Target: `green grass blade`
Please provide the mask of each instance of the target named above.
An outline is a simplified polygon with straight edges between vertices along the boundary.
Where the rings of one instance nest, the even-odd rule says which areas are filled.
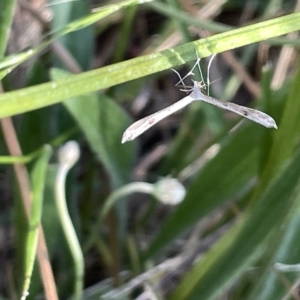
[[[299,183],[300,169],[294,167],[300,159],[300,150],[297,153],[273,181],[259,198],[255,204],[247,212],[244,217],[242,227],[237,236],[227,251],[223,253],[222,257],[215,262],[209,269],[204,269],[201,261],[197,264],[174,293],[174,296],[170,299],[198,299],[199,295],[205,299],[213,299],[219,294],[241,274],[249,266],[253,259],[257,259],[257,254],[260,253],[266,239],[271,234],[277,234],[276,230],[278,229],[287,214],[294,206],[295,202],[298,197],[294,197],[299,193]]]
[[[2,58],[6,50],[8,38],[13,17],[14,8],[16,0],[5,0],[7,1],[2,1],[0,8],[1,11],[0,16],[0,58]]]
[[[300,131],[299,120],[300,105],[298,100],[300,91],[299,81],[300,79],[300,70],[298,64],[298,71],[291,86],[290,92],[284,107],[284,112],[280,124],[279,129],[275,137],[274,143],[272,147],[263,173],[261,182],[252,201],[256,201],[255,197],[260,193],[272,178],[278,174],[281,166],[291,157],[293,157],[298,144]],[[286,231],[286,235],[289,240],[285,240],[278,248],[278,250],[273,262],[278,261],[284,263],[297,263],[297,259],[299,262],[299,255],[293,251],[299,237],[299,230],[292,224],[299,222],[299,217],[295,214],[290,226]],[[267,265],[266,273],[260,284],[260,290],[258,286],[255,292],[256,297],[258,294],[264,297],[261,299],[271,299],[275,295],[283,294],[286,290],[283,286],[282,282],[278,281],[278,276],[273,269],[270,270],[271,266]],[[251,299],[253,299],[254,292]]]
[[[200,57],[205,57],[213,54],[243,46],[275,37],[300,29],[300,13],[295,13],[289,15],[237,29],[224,33],[215,35],[208,38],[185,44],[177,47],[112,65],[99,69],[72,76],[65,79],[36,86],[5,94],[0,96],[0,104],[2,108],[0,112],[0,117],[10,116],[57,103],[66,99],[101,89],[103,89],[164,70],[171,68],[195,59],[195,50],[197,50]]]
[[[299,137],[300,131],[300,124],[299,120],[300,106],[299,96],[300,92],[300,87],[299,83],[300,79],[300,64],[298,64],[298,69],[292,86],[284,108],[284,112],[278,126],[279,128],[275,137],[274,143],[271,150],[262,178],[260,185],[257,190],[257,193],[267,185],[270,179],[276,175],[278,171],[282,166],[293,154],[297,145]]]
[[[86,70],[90,69],[92,57],[93,57],[95,47],[94,40],[94,33],[95,29],[94,26],[86,26],[79,30],[74,31],[69,34],[65,35],[58,40],[59,44],[65,47],[71,54],[74,59],[82,70]],[[53,11],[52,28],[57,29],[63,28],[73,21],[82,18],[82,19],[90,17],[90,10],[89,3],[84,1],[78,1],[74,2],[70,2],[63,5],[53,6],[52,9]],[[55,55],[53,58],[54,63],[54,67],[62,68],[62,63]]]
[[[242,128],[226,140],[226,144],[222,146],[217,156],[208,163],[191,185],[184,200],[165,223],[148,249],[146,256],[152,256],[158,252],[176,237],[195,223],[202,217],[206,215],[226,201],[240,193],[247,187],[249,182],[256,174],[258,167],[258,151],[260,140],[258,132],[258,126],[254,124],[248,124]]]
[[[130,36],[132,29],[134,25],[134,22],[137,10],[137,5],[134,5],[127,7],[125,13],[125,18],[124,20],[118,36],[118,40],[116,45],[115,48],[115,53],[113,58],[113,62],[115,63],[123,60],[126,54],[126,50],[128,45],[128,40],[123,38],[129,36]]]
[[[288,215],[286,222],[287,226],[281,226],[285,229],[278,231],[276,248],[270,251],[276,250],[274,255],[270,257],[267,265],[260,281],[250,295],[248,299],[254,300],[257,299],[272,300],[277,298],[282,299],[287,292],[287,289],[282,278],[285,277],[292,283],[299,277],[299,273],[297,272],[279,274],[274,267],[274,263],[295,264],[299,264],[300,258],[298,247],[300,232],[300,193],[298,193],[295,206],[292,213]],[[258,276],[263,272],[260,268]]]
[[[121,108],[105,95],[101,95],[99,100],[97,94],[89,94],[87,95],[68,100],[63,103],[73,117],[84,133],[92,149],[97,155],[99,159],[105,166],[111,177],[115,187],[123,184],[128,181],[131,169],[136,153],[136,143],[130,143],[123,145],[120,144],[121,139],[124,129],[129,125],[130,121],[128,116]],[[61,70],[56,69],[52,71],[52,77],[56,79],[68,76],[68,73]]]
[[[294,155],[300,129],[298,118],[300,108],[298,98],[300,88],[299,83],[300,73],[298,68],[293,85],[286,103],[281,121],[279,124],[279,129],[274,136],[274,140],[269,157],[262,174],[262,178],[253,197],[253,206],[249,209],[244,223],[239,234],[232,242],[230,248],[222,254],[221,258],[213,263],[209,268],[205,268],[205,262],[200,262],[190,274],[185,279],[174,295],[174,299],[180,299],[181,296],[185,299],[197,299],[197,295],[201,294],[206,299],[211,299],[231,284],[233,283],[237,276],[242,274],[258,256],[265,245],[266,240],[270,235],[278,233],[273,231],[280,226],[284,220],[286,215],[293,210],[296,199],[299,192],[298,182],[300,173],[295,166],[300,157],[299,149]],[[290,163],[286,168],[283,167],[289,159]],[[212,254],[208,254],[208,258],[213,259]]]
[[[189,25],[194,25],[204,29],[206,29],[213,32],[225,32],[225,31],[233,29],[233,27],[231,26],[215,22],[210,22],[212,21],[198,19],[191,16],[182,10],[178,9],[171,5],[168,5],[162,2],[155,1],[146,5],[150,7],[162,14],[167,16],[172,19],[185,23]]]
[[[96,12],[69,23],[62,29],[56,30],[51,32],[46,36],[54,36],[50,38],[45,42],[41,44],[37,47],[21,53],[12,55],[7,57],[0,61],[0,78],[2,78],[20,64],[38,53],[44,49],[57,39],[67,34],[87,27],[117,11],[128,6],[142,3],[152,1],[142,0],[128,0],[116,4],[105,6],[101,8]]]
[[[24,281],[23,290],[22,294],[26,295],[28,291],[36,255],[38,237],[38,233],[39,225],[41,222],[43,199],[44,188],[45,186],[46,174],[49,160],[52,153],[50,146],[45,146],[43,152],[40,157],[35,164],[33,169],[31,178],[32,180],[33,194],[31,214],[29,224],[29,229],[26,244],[25,274]]]

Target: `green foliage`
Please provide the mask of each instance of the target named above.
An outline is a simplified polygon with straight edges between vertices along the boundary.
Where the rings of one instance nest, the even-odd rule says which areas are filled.
[[[169,69],[194,61],[197,53],[202,58],[238,48],[240,53],[239,66],[232,75],[222,69],[225,83],[213,85],[210,89],[223,100],[229,100],[235,96],[242,83],[248,80],[239,74],[247,73],[263,43],[269,47],[276,44],[276,62],[281,49],[287,45],[299,46],[299,40],[280,36],[300,30],[299,13],[292,13],[270,19],[272,1],[258,7],[259,18],[248,19],[249,25],[243,23],[239,28],[211,20],[203,20],[180,5],[179,1],[147,1],[129,0],[107,5],[90,13],[86,2],[79,1],[56,4],[53,8],[54,17],[47,33],[37,47],[4,56],[8,41],[8,30],[11,26],[15,2],[11,0],[4,5],[0,20],[0,76],[9,82],[15,80],[8,74],[22,63],[27,62],[43,50],[44,54],[35,59],[26,78],[27,87],[0,94],[0,118],[14,117],[19,143],[25,155],[19,157],[2,153],[0,159],[1,164],[24,163],[32,178],[28,193],[32,196],[32,212],[27,221],[24,212],[25,205],[20,180],[13,182],[9,188],[15,217],[13,221],[2,212],[0,220],[9,219],[9,224],[17,233],[15,239],[16,256],[15,265],[8,265],[13,273],[3,280],[10,289],[0,290],[0,296],[9,298],[18,297],[29,288],[29,299],[34,299],[44,293],[49,298],[48,282],[52,277],[42,278],[33,265],[41,267],[41,260],[36,257],[38,224],[42,223],[58,296],[61,300],[72,297],[75,285],[79,299],[82,291],[85,299],[98,299],[105,294],[112,299],[135,299],[146,283],[153,288],[153,293],[162,299],[217,299],[221,296],[230,299],[280,299],[291,291],[285,286],[286,281],[291,287],[297,278],[296,274],[283,274],[273,268],[275,263],[297,264],[300,260],[300,253],[298,245],[300,215],[299,188],[300,84],[300,64],[295,64],[279,89],[273,90],[270,67],[264,68],[260,85],[254,83],[259,107],[273,117],[279,126],[277,131],[264,128],[247,120],[241,120],[200,102],[191,104],[178,123],[165,123],[167,128],[160,136],[156,135],[159,125],[132,142],[121,144],[122,134],[132,121],[125,109],[127,97],[141,99],[151,89],[151,97],[174,103],[174,91],[159,88],[170,85],[166,76],[172,74]],[[63,185],[72,222],[72,231],[85,259],[85,274],[76,277],[78,270],[70,252],[72,246],[62,233],[64,226],[54,202],[59,166],[48,145],[55,149],[71,139],[78,141],[81,147],[81,157]],[[148,186],[170,175],[185,183],[186,191],[185,199],[173,209],[144,195],[131,196],[132,192],[151,193]],[[148,13],[165,16],[159,25],[147,28],[136,26],[149,17]],[[240,1],[230,1],[218,11],[226,13],[235,8],[235,19],[241,19]],[[69,60],[64,60],[54,51],[44,53],[53,42],[62,46]],[[92,70],[95,46],[100,48],[103,67]],[[182,41],[157,52],[156,45],[170,39]],[[70,74],[67,61],[71,61],[81,73]],[[194,32],[198,33],[208,29],[213,34],[200,39]],[[176,281],[176,286],[165,287],[166,280]],[[150,112],[146,104],[145,112],[135,114],[135,119]],[[176,191],[171,187],[163,191],[161,196]],[[135,51],[147,48],[143,55],[136,57]],[[6,128],[4,132],[0,149],[4,149]],[[175,258],[173,265],[168,267],[168,258]],[[23,273],[25,284],[20,279],[12,281]],[[263,65],[257,62],[256,69],[260,71]],[[104,211],[107,219],[103,220],[103,207],[110,208]],[[4,176],[8,166],[1,166]],[[134,108],[144,101],[137,99]],[[179,130],[169,130],[177,126]]]
[[[46,174],[47,168],[51,154],[51,148],[45,145],[43,153],[36,163],[32,171],[32,186],[33,192],[31,214],[29,223],[29,227],[26,244],[25,272],[24,280],[24,284],[22,292],[22,295],[27,295],[29,287],[35,259],[37,251],[37,244],[42,214],[43,200],[44,189],[46,180]]]

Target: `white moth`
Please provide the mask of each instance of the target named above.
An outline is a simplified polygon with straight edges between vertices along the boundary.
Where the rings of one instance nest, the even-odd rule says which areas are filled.
[[[266,114],[260,111],[246,107],[241,106],[230,102],[223,102],[207,95],[206,95],[201,91],[206,85],[201,82],[193,81],[194,86],[190,89],[191,93],[187,96],[175,103],[165,108],[142,119],[137,121],[127,128],[124,133],[122,139],[122,143],[128,142],[133,140],[140,135],[157,123],[168,116],[183,108],[192,102],[198,100],[206,102],[218,107],[228,110],[240,115],[264,126],[268,128],[273,128],[277,129],[277,125],[273,118]],[[198,59],[192,70],[182,79],[179,81],[183,83],[183,79],[192,74],[193,69],[199,64],[200,59]],[[209,71],[211,60],[210,62],[208,68]]]

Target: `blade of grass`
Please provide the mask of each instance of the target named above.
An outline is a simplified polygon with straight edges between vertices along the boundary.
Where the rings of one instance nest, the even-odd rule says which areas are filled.
[[[0,104],[2,108],[0,112],[0,117],[9,116],[57,103],[65,99],[113,86],[124,82],[138,78],[171,68],[195,59],[195,48],[199,53],[199,57],[205,57],[213,54],[232,49],[281,35],[300,29],[300,22],[298,22],[300,13],[296,13],[277,18],[224,33],[166,50],[112,65],[97,70],[86,72],[82,74],[71,76],[65,79],[36,86],[5,94],[0,96]]]
[[[25,299],[28,293],[31,277],[36,256],[39,230],[39,226],[41,222],[44,189],[45,185],[46,175],[48,164],[52,151],[50,146],[45,146],[43,152],[33,168],[31,177],[32,181],[33,193],[32,205],[29,224],[29,229],[26,244],[25,272],[22,294],[22,299]]]
[[[194,25],[207,30],[214,32],[223,32],[234,29],[234,27],[227,25],[215,22],[213,22],[206,20],[200,20],[189,15],[183,11],[176,8],[176,6],[166,4],[162,2],[155,1],[146,5],[152,8],[158,12],[167,16],[172,19],[185,23],[189,25]]]
[[[297,72],[290,92],[285,105],[283,114],[280,122],[279,123],[279,128],[276,134],[274,142],[269,154],[268,160],[265,167],[259,187],[257,189],[255,197],[267,185],[271,178],[275,176],[284,163],[292,156],[296,148],[299,139],[300,129],[299,117],[300,107],[300,101],[298,101],[300,90],[299,82],[300,80],[300,64],[298,64]]]
[[[120,147],[119,145],[124,129],[129,125],[130,121],[128,116],[121,108],[105,95],[101,95],[102,100],[99,102],[97,94],[90,94],[65,101],[63,104],[76,121],[85,135],[92,149],[97,155],[99,159],[105,166],[111,177],[113,188],[128,182],[131,169],[136,153],[136,143],[129,144],[124,147]],[[58,79],[68,76],[68,73],[62,70],[54,69],[52,72],[52,78]]]
[[[176,26],[180,32],[182,37],[182,40],[185,42],[190,42],[191,40],[189,32],[187,26],[178,18],[172,18],[172,20],[176,25]],[[169,5],[168,9],[169,8],[174,9],[177,11],[182,11],[182,10],[177,0],[167,0],[167,2]],[[161,3],[155,2],[157,3],[153,3],[154,5],[157,4],[159,5],[163,3]]]
[[[173,6],[164,3],[162,2],[154,1],[145,5],[148,6],[160,13],[171,19],[175,19],[182,22],[188,25],[193,25],[203,29],[205,29],[211,32],[218,33],[226,32],[226,31],[235,29],[235,27],[228,25],[209,20],[202,20],[192,16],[183,11],[184,10],[177,9]],[[296,47],[300,47],[300,41],[298,40],[282,37],[284,38],[280,38],[276,37],[268,41],[269,44],[276,45],[291,45]],[[268,16],[273,15],[269,13]]]
[[[258,256],[265,244],[266,239],[271,233],[276,235],[276,231],[287,214],[294,206],[297,196],[300,191],[299,179],[300,173],[300,169],[294,167],[300,159],[300,149],[297,153],[289,162],[261,195],[255,204],[247,212],[244,216],[242,222],[237,224],[241,228],[238,234],[227,250],[211,265],[209,269],[203,267],[203,261],[200,261],[186,277],[171,298],[172,300],[179,299],[198,299],[199,294],[204,299],[213,299],[219,294],[241,274]]]
[[[91,62],[93,54],[95,48],[94,41],[94,26],[86,26],[78,30],[74,31],[69,34],[65,35],[58,40],[59,44],[64,46],[70,52],[72,56],[84,71],[90,69]],[[82,18],[89,18],[89,10],[90,10],[88,2],[82,1],[75,2],[70,2],[66,8],[66,4],[61,7],[59,6],[53,6],[53,11],[52,28],[57,29],[63,28],[73,21]],[[54,63],[55,61],[54,67],[62,67],[62,62],[58,61],[55,56]],[[65,13],[65,7],[67,11]],[[72,7],[67,7],[70,5]],[[71,70],[70,68],[67,69]]]
[[[261,280],[257,283],[255,289],[250,294],[248,299],[254,300],[259,299],[270,300],[278,298],[282,299],[283,296],[287,293],[287,289],[284,283],[280,278],[286,274],[281,274],[274,269],[274,263],[298,264],[300,260],[300,254],[298,249],[298,245],[300,232],[300,192],[295,200],[296,204],[291,214],[289,214],[286,226],[281,226],[285,229],[280,231],[278,235],[283,238],[282,240],[277,238],[278,244],[272,256],[268,257],[268,263],[265,268],[264,272],[260,269],[258,276],[261,276]],[[292,274],[288,274],[289,281],[296,280],[299,276],[297,271]]]
[[[126,52],[126,49],[128,45],[129,39],[124,39],[125,36],[130,38],[131,34],[132,27],[134,26],[134,20],[137,10],[137,5],[133,5],[128,7],[125,9],[125,18],[122,25],[121,29],[118,35],[118,39],[117,44],[115,47],[115,51],[113,59],[114,64],[115,63],[121,61],[122,61],[125,56]]]
[[[0,24],[0,59],[1,57],[1,60],[5,53],[7,45],[8,38],[13,18],[12,18],[16,1],[17,0],[6,0],[1,3]]]
[[[298,65],[298,71],[294,79],[293,85],[286,103],[279,128],[274,137],[274,140],[268,160],[263,171],[261,180],[252,198],[252,207],[247,211],[245,222],[242,226],[240,233],[232,243],[229,249],[223,253],[220,259],[213,264],[215,265],[205,269],[201,262],[194,269],[185,279],[176,292],[174,299],[180,299],[181,296],[185,299],[197,299],[197,295],[201,294],[206,299],[211,299],[234,282],[238,275],[242,274],[254,259],[257,259],[257,255],[265,244],[267,237],[271,234],[276,234],[276,229],[281,225],[284,220],[286,215],[292,211],[299,192],[299,178],[300,174],[299,169],[295,167],[300,157],[300,150],[295,151],[299,138],[300,126],[298,120],[300,105],[298,99],[300,88],[299,84],[300,70]],[[287,161],[290,162],[286,167]]]
[[[101,8],[96,12],[84,17],[69,23],[62,29],[52,31],[48,33],[46,37],[53,36],[46,41],[41,44],[37,47],[21,53],[12,55],[7,57],[0,61],[0,78],[2,78],[20,64],[38,53],[44,49],[57,39],[67,34],[84,28],[93,24],[98,21],[119,10],[128,6],[142,3],[151,1],[153,0],[128,0],[119,3],[105,6]]]
[[[226,139],[226,142],[222,145],[218,154],[210,161],[206,165],[195,180],[190,186],[185,199],[177,208],[161,228],[146,253],[147,258],[156,254],[176,237],[191,226],[201,218],[209,213],[213,210],[241,192],[248,186],[250,181],[255,175],[258,168],[257,161],[259,142],[260,139],[257,133],[257,125],[250,124],[242,128]]]
[[[41,275],[43,279],[45,294],[46,298],[55,300],[58,299],[53,275],[49,261],[48,253],[44,237],[42,226],[39,226],[39,237],[37,247],[37,253]],[[25,211],[27,218],[30,219],[31,197],[31,189],[29,177],[27,170],[22,163],[18,163],[13,165],[18,184],[18,186],[21,196],[23,204],[22,209],[25,210],[19,213],[23,216]],[[0,24],[1,28],[1,57],[2,59],[3,51],[5,51],[8,40],[8,33],[10,29],[10,25],[12,22],[13,14],[13,10],[15,2],[11,0],[2,2],[3,6],[1,6],[1,20]],[[22,152],[19,143],[11,118],[5,118],[1,120],[1,125],[3,130],[5,142],[11,155],[17,155],[21,156]],[[24,250],[22,246],[16,250],[20,252]],[[3,93],[2,85],[0,83],[0,93]],[[16,211],[21,206],[16,205]],[[22,253],[20,257],[25,257]],[[21,241],[20,246],[22,243],[22,237]]]

